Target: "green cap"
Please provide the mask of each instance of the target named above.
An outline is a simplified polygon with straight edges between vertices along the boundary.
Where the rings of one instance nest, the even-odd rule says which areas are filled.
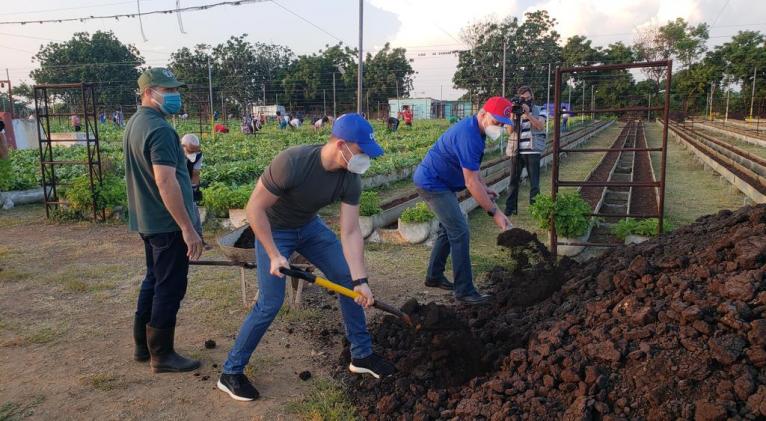
[[[151,68],[144,71],[138,79],[138,85],[142,92],[145,88],[154,86],[168,88],[186,87],[186,84],[177,80],[174,74],[168,68]]]

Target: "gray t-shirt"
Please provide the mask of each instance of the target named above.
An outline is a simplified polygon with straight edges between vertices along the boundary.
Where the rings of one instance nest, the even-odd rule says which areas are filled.
[[[298,228],[304,226],[313,219],[321,208],[338,201],[352,205],[359,205],[361,193],[361,176],[344,170],[328,171],[321,164],[321,149],[323,145],[303,145],[289,148],[278,154],[266,169],[261,177],[261,181],[265,188],[280,199],[266,212],[273,228]]]

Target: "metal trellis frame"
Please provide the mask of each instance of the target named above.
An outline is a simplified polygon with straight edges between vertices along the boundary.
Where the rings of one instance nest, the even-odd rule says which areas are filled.
[[[72,83],[70,84],[53,84],[37,85],[33,86],[41,171],[41,184],[43,189],[46,217],[50,218],[52,209],[67,203],[58,197],[58,187],[60,183],[56,176],[56,167],[78,165],[86,166],[93,205],[93,220],[106,220],[106,210],[100,206],[96,196],[96,188],[101,186],[103,180],[102,173],[98,129],[98,114],[96,100],[95,87],[94,83]],[[67,133],[51,130],[51,117],[69,117],[82,115],[80,126],[84,130]],[[55,150],[68,144],[83,144],[86,148],[86,160],[57,160]],[[54,104],[61,98],[71,99],[70,110],[63,112],[55,112]]]
[[[665,189],[666,181],[666,164],[668,129],[667,123],[662,125],[662,148],[616,148],[610,149],[598,148],[560,149],[561,129],[561,97],[562,75],[572,73],[587,73],[623,70],[639,68],[665,68],[666,76],[664,98],[664,106],[635,106],[615,108],[597,109],[594,103],[591,110],[582,110],[584,114],[645,112],[650,111],[662,111],[664,123],[668,121],[672,70],[672,60],[575,67],[556,68],[554,88],[554,124],[552,150],[553,157],[552,168],[552,197],[555,201],[560,186],[575,187],[591,186],[596,187],[655,187],[658,191],[658,208],[656,213],[637,215],[624,215],[628,217],[658,217],[658,234],[662,233],[663,229]],[[601,182],[559,180],[560,153],[577,152],[604,152],[606,151],[614,152],[633,151],[649,152],[656,151],[661,152],[660,177],[659,181]],[[552,254],[556,257],[559,245],[610,247],[617,244],[581,242],[559,243],[555,223],[555,218],[552,218],[550,226],[550,245]],[[591,212],[591,216],[599,217],[604,215]]]

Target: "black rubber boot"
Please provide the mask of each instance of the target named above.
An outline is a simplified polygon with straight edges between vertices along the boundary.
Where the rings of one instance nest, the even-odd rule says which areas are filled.
[[[168,372],[183,372],[195,370],[201,366],[199,361],[186,358],[178,354],[174,350],[174,333],[175,327],[164,329],[159,329],[146,325],[146,331],[151,362],[150,362],[153,372],[157,373]]]
[[[146,330],[146,324],[148,323],[148,319],[136,315],[134,316],[133,335],[135,344],[134,359],[139,362],[145,362],[150,359],[150,355],[147,343]]]

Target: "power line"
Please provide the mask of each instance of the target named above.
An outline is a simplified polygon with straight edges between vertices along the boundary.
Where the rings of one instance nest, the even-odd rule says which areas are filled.
[[[236,0],[234,1],[226,1],[196,6],[192,6],[176,9],[157,10],[145,12],[121,14],[98,16],[89,16],[77,18],[50,19],[38,20],[16,21],[1,21],[0,25],[15,25],[38,24],[48,23],[79,22],[94,20],[112,19],[119,20],[119,18],[139,18],[143,16],[159,14],[170,14],[191,11],[200,11],[214,8],[222,6],[239,6],[243,4],[260,3],[265,2],[270,0]]]
[[[324,33],[339,41],[339,42],[343,42],[343,40],[331,33],[304,17],[283,6],[275,0],[269,0],[274,4],[279,7],[291,14],[295,16],[319,30]]]

